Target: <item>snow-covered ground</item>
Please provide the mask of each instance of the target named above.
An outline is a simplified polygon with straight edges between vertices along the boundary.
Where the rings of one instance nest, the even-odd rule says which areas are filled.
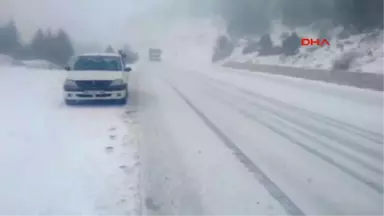
[[[11,66],[13,61],[13,58],[7,55],[1,54],[0,55],[0,65],[7,66]]]
[[[0,119],[0,141],[1,145],[0,158],[0,214],[32,215],[36,214],[59,215],[76,214],[137,215],[139,210],[139,190],[138,186],[139,168],[135,127],[131,124],[132,116],[128,110],[134,105],[130,104],[125,107],[103,106],[90,106],[68,107],[63,103],[62,90],[62,85],[64,78],[64,71],[30,69],[26,68],[13,68],[2,66],[0,70],[0,90],[1,94]]]
[[[284,214],[332,215],[383,214],[383,95],[378,92],[284,77],[249,73],[215,66],[195,68],[187,65],[165,62],[143,65],[140,69],[140,84],[138,90],[142,108],[139,122],[143,135],[140,145],[140,152],[143,164],[143,176],[144,194],[147,213],[162,214],[222,214],[226,215],[265,214],[279,215]]]
[[[141,62],[135,66],[130,85],[130,101],[126,107],[104,106],[84,106],[68,107],[62,103],[62,85],[65,71],[0,67],[0,90],[2,94],[0,142],[2,146],[0,165],[2,176],[0,180],[0,213],[5,214],[106,214],[110,215],[161,214],[186,214],[191,215],[208,214],[239,215],[246,214],[291,215],[316,214],[320,215],[383,214],[383,95],[379,92],[291,78],[239,71],[206,64],[188,64],[182,61],[176,62],[167,57],[164,62]]]
[[[29,68],[38,69],[60,69],[62,68],[46,60],[24,60],[26,61],[22,61],[25,66]]]
[[[212,22],[184,21],[158,32],[147,32],[152,38],[141,37],[141,61],[134,65],[130,85],[130,98],[127,107],[103,106],[67,107],[62,102],[62,85],[65,71],[0,67],[0,88],[2,103],[0,110],[0,141],[2,148],[0,159],[2,174],[0,181],[0,213],[5,214],[167,214],[278,215],[383,215],[383,94],[379,92],[312,81],[249,72],[225,68],[210,63],[213,43],[219,33]],[[146,62],[148,47],[158,47],[164,50],[164,62]],[[137,31],[149,30],[143,27]]]
[[[16,60],[10,56],[2,54],[0,54],[0,66],[22,66],[27,68],[36,69],[60,69],[62,68],[46,60],[26,60],[22,61],[20,60]]]
[[[0,66],[25,66],[23,62],[18,60],[16,60],[11,57],[7,55],[1,54],[0,52]]]

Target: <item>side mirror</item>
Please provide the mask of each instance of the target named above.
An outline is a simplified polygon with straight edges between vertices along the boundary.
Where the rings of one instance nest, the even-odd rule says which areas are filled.
[[[123,70],[126,72],[131,72],[132,70],[132,68],[128,67],[127,67]]]
[[[71,70],[69,66],[67,66],[66,65],[65,70],[70,71]]]

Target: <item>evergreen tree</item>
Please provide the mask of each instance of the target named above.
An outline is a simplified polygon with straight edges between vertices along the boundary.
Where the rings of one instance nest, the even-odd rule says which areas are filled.
[[[40,28],[36,33],[32,41],[30,46],[34,53],[37,58],[46,60],[61,66],[65,65],[73,54],[74,54],[74,50],[70,39],[68,35],[64,30],[60,29],[57,34],[53,34],[51,30],[48,29],[45,34],[43,32]]]
[[[43,52],[43,59],[44,59],[53,63],[57,63],[56,60],[57,51],[56,46],[56,35],[53,34],[55,33],[52,33],[51,29],[47,29],[44,37]]]
[[[37,58],[45,58],[45,52],[44,54],[45,44],[45,37],[43,31],[40,29],[38,29],[35,34],[30,44],[31,49],[34,54]]]
[[[68,35],[64,30],[60,29],[57,35],[54,40],[55,58],[56,63],[60,65],[64,65],[69,61],[70,57],[74,55],[74,49],[70,39]]]
[[[5,27],[4,27],[0,29],[0,53],[2,53],[12,55],[15,50],[20,48],[21,47],[20,36],[15,23],[12,19]]]
[[[335,25],[353,26],[361,31],[377,28],[383,28],[383,0],[216,0],[217,10],[227,23],[229,33],[239,34],[240,36],[245,35],[256,34],[261,35],[268,30],[270,24],[270,20],[275,19],[280,19],[284,25],[294,28],[301,26],[307,26],[321,20],[328,19]]]

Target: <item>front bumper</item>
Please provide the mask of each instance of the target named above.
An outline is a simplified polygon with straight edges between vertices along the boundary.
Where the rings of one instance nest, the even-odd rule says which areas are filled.
[[[126,98],[128,93],[127,90],[127,84],[122,84],[124,85],[112,86],[94,86],[86,85],[82,87],[76,86],[64,86],[64,98],[67,100],[81,101],[84,100],[84,101],[91,100],[117,100]]]
[[[90,90],[92,91],[64,91],[64,98],[67,100],[85,101],[86,100],[116,100],[123,99],[127,97],[127,90],[111,91],[110,91]]]

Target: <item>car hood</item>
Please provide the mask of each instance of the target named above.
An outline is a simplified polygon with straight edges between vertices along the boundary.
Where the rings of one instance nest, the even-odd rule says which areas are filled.
[[[123,71],[69,71],[67,77],[68,79],[75,80],[111,80],[122,79],[123,77]]]

